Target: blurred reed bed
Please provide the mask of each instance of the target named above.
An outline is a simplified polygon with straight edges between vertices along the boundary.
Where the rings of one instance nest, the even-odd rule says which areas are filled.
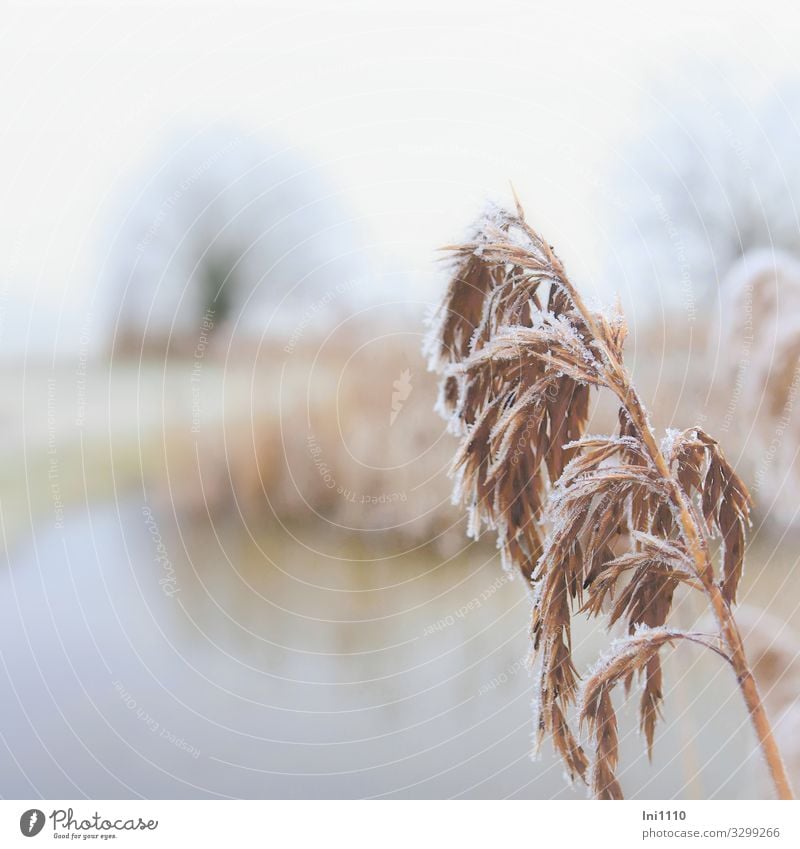
[[[336,331],[309,330],[287,350],[279,338],[245,350],[235,347],[214,353],[211,363],[249,385],[252,397],[226,404],[219,417],[192,433],[187,409],[179,426],[167,425],[165,461],[174,470],[160,481],[183,510],[196,511],[232,509],[255,521],[311,521],[318,532],[326,528],[363,531],[380,545],[391,537],[415,544],[430,543],[452,549],[452,527],[462,519],[449,505],[452,437],[432,413],[437,390],[420,354],[419,319],[403,317],[378,321],[352,319]],[[732,270],[715,301],[707,300],[692,319],[681,309],[645,316],[631,326],[627,358],[656,428],[678,421],[697,421],[719,437],[733,466],[753,490],[756,524],[765,521],[777,530],[795,522],[795,494],[800,494],[800,463],[797,458],[796,362],[800,347],[800,330],[789,306],[800,296],[800,274],[789,258],[779,271],[762,259],[757,275],[751,275],[752,261]],[[615,406],[602,396],[591,401],[589,429],[605,432],[615,426]],[[747,319],[755,311],[757,323]]]
[[[464,547],[463,520],[450,504],[449,468],[452,456],[452,439],[432,411],[436,393],[435,379],[427,371],[421,354],[418,326],[407,324],[354,323],[339,334],[308,333],[287,352],[277,341],[223,365],[229,373],[243,372],[252,384],[253,404],[225,404],[219,416],[193,432],[189,418],[165,431],[165,463],[156,483],[162,498],[170,498],[185,517],[236,515],[251,526],[270,527],[288,523],[306,535],[351,534],[367,549],[433,546],[439,554],[450,555]]]

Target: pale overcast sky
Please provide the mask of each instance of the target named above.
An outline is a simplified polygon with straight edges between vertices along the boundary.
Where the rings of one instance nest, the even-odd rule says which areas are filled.
[[[64,311],[64,323],[79,325],[101,261],[103,226],[132,172],[156,155],[163,139],[177,128],[225,122],[279,144],[295,147],[312,162],[324,162],[332,183],[364,226],[377,255],[388,256],[410,275],[409,297],[432,298],[431,255],[436,246],[457,236],[485,196],[504,196],[512,179],[535,222],[543,222],[575,272],[590,277],[598,271],[604,221],[595,194],[616,145],[635,131],[639,105],[653,95],[649,81],[664,77],[693,54],[735,63],[757,81],[797,69],[798,31],[787,27],[781,4],[748,2],[510,3],[360,3],[114,2],[5,3],[0,31],[0,94],[5,112],[0,132],[0,219],[4,248],[0,254],[0,330],[13,348],[34,304],[32,337],[48,331],[45,316]]]

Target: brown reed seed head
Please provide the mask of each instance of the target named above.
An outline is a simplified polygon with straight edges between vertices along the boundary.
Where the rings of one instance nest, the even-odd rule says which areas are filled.
[[[587,781],[598,798],[621,798],[622,792],[615,775],[618,756],[616,719],[610,693],[619,680],[629,689],[636,675],[642,680],[640,722],[650,754],[662,697],[661,647],[685,638],[722,652],[718,638],[666,629],[675,590],[680,584],[702,589],[702,574],[686,531],[685,508],[700,530],[702,551],[708,553],[710,537],[718,538],[721,564],[719,583],[726,603],[733,603],[742,571],[745,529],[749,521],[750,499],[745,486],[724,458],[717,443],[701,430],[669,431],[659,447],[623,363],[623,348],[627,327],[619,309],[610,315],[587,308],[551,247],[526,223],[519,204],[515,213],[492,207],[476,226],[468,242],[450,249],[456,267],[426,343],[432,367],[441,374],[439,409],[460,441],[453,463],[454,498],[468,509],[471,535],[477,536],[483,526],[496,531],[505,568],[518,569],[533,588],[532,640],[537,665],[538,741],[549,735],[571,778]],[[571,655],[571,621],[576,612],[599,617],[610,605],[607,628],[622,620],[629,634],[586,680],[583,689]],[[591,392],[604,387],[619,400],[619,433],[611,436],[586,437]],[[591,767],[569,718],[580,699],[579,721],[589,732],[594,748]],[[614,554],[624,540],[625,552]]]

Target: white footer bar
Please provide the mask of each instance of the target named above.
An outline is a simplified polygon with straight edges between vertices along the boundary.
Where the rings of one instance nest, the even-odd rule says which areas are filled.
[[[684,846],[789,847],[800,846],[800,802],[746,801],[681,802],[505,801],[113,801],[22,801],[0,801],[0,847],[64,844],[170,847],[314,847],[318,849],[340,846],[375,849],[422,847],[480,847],[484,849],[524,845],[547,847],[555,845],[618,849],[635,846],[654,847]]]

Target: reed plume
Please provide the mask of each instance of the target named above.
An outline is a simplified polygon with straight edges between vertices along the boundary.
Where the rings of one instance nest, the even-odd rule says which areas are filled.
[[[464,244],[448,248],[456,266],[426,343],[432,368],[440,373],[439,409],[460,441],[453,463],[454,499],[466,507],[473,537],[485,527],[495,531],[505,568],[519,570],[533,590],[532,638],[536,672],[536,724],[538,745],[549,736],[573,780],[586,781],[597,798],[619,799],[617,724],[611,693],[620,682],[628,691],[636,678],[641,684],[640,723],[650,755],[663,697],[661,651],[680,641],[698,642],[731,663],[779,796],[791,799],[790,786],[732,613],[742,572],[751,497],[715,440],[699,428],[669,432],[658,441],[623,361],[626,323],[619,308],[610,313],[589,309],[550,245],[527,224],[518,201],[516,212],[490,207]],[[603,616],[607,612],[607,629],[622,621],[627,630],[583,681],[572,659],[571,629],[574,615]],[[718,627],[715,633],[684,632],[668,626],[675,592],[679,586],[704,594]],[[619,427],[615,435],[586,435],[592,392],[610,391],[619,407]],[[589,744],[581,742],[581,729],[588,732]]]
[[[716,330],[711,339],[710,356],[719,358],[721,379],[720,396],[727,404],[725,423],[729,425],[735,411],[746,423],[736,448],[750,465],[756,500],[769,509],[769,518],[787,524],[797,524],[796,505],[800,496],[800,464],[796,449],[800,428],[797,399],[800,388],[800,263],[795,257],[781,251],[763,249],[744,254],[728,272],[719,291]]]

